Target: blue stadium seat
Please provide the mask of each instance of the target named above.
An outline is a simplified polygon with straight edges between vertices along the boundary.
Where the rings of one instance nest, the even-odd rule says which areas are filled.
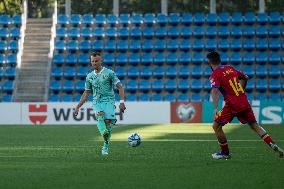
[[[253,50],[255,47],[255,43],[254,39],[245,39],[243,42],[243,48],[246,50]]]
[[[77,77],[82,78],[86,79],[84,78],[87,76],[88,72],[88,71],[87,67],[78,67],[77,72]]]
[[[94,23],[98,26],[101,27],[106,24],[106,19],[104,14],[96,14]]]
[[[7,64],[12,65],[10,66],[15,66],[17,63],[17,55],[15,54],[9,54],[7,57],[7,61],[6,59]]]
[[[129,47],[128,46],[128,41],[126,40],[119,40],[117,44],[117,50],[122,51],[127,51]]]
[[[160,66],[162,67],[158,66],[156,67],[154,67],[153,74],[154,77],[157,78],[162,78],[164,76],[165,72],[164,67]]]
[[[233,52],[231,55],[230,62],[235,65],[237,65],[241,64],[242,60],[242,56],[240,52]]]
[[[279,50],[281,49],[281,39],[277,38],[270,38],[269,45],[269,49],[278,51]]]
[[[114,53],[106,53],[103,55],[103,59],[105,64],[110,66],[114,65],[115,61]]]
[[[230,23],[231,19],[231,18],[228,12],[223,12],[219,14],[219,23],[222,25],[228,25]]]
[[[216,14],[214,13],[209,13],[208,15],[207,13],[206,22],[211,25],[215,25],[218,21],[218,18]]]
[[[139,75],[139,71],[137,67],[128,67],[128,77],[133,78],[137,78]]]
[[[124,78],[127,74],[127,72],[126,67],[116,66],[116,67],[115,71],[117,76],[119,77],[117,78]]]
[[[0,51],[6,51],[7,49],[7,42],[5,41],[0,41]]]
[[[80,49],[78,47],[78,41],[76,40],[77,41],[73,40],[75,41],[69,41],[67,44],[67,49],[73,51]]]
[[[255,100],[262,100],[266,101],[267,100],[267,96],[266,93],[262,92],[258,93],[257,93],[255,97]]]
[[[255,57],[254,52],[245,52],[243,56],[243,62],[246,64],[253,64],[255,61]]]
[[[21,34],[20,31],[20,29],[15,27],[16,28],[11,28],[10,31],[10,37],[15,39],[19,39]]]
[[[140,53],[130,53],[129,58],[129,63],[132,65],[137,65],[140,61]]]
[[[132,24],[137,25],[135,26],[140,26],[143,22],[143,18],[141,14],[133,14],[131,18]]]
[[[192,93],[191,97],[191,101],[196,102],[202,101],[202,97],[200,93]]]
[[[246,87],[246,92],[250,92],[255,88],[255,84],[253,80],[248,80]]]
[[[184,91],[189,89],[190,87],[189,80],[187,79],[180,79],[178,83],[178,89]]]
[[[14,82],[10,80],[6,81],[5,81],[2,86],[2,91],[7,92],[12,92],[14,88],[14,86],[13,88]]]
[[[55,67],[53,68],[52,68],[51,72],[51,76],[57,78],[61,78],[62,77],[64,72],[63,73],[63,68],[61,67]]]
[[[67,30],[64,28],[57,28],[56,31],[56,37],[63,38],[68,36]]]
[[[281,101],[281,95],[277,92],[270,92],[269,96],[269,100],[272,101]]]
[[[65,78],[72,79],[75,77],[77,72],[76,71],[75,67],[65,67],[65,69],[64,74]]]
[[[227,51],[229,49],[230,45],[228,40],[226,39],[220,39],[218,43],[219,50],[220,49],[223,51]]]
[[[211,76],[212,72],[211,68],[208,66],[206,66],[204,72],[204,74],[206,77]]]
[[[118,53],[116,59],[116,63],[119,65],[125,65],[127,62],[127,54],[125,53]]]
[[[166,76],[169,78],[173,78],[177,76],[177,70],[176,66],[169,66],[166,70]]]
[[[162,79],[155,79],[154,81],[153,79],[152,85],[152,89],[155,91],[159,91],[163,90],[164,86],[163,81]]]
[[[127,39],[129,36],[129,29],[127,28],[120,28],[118,31],[118,36],[123,39]]]
[[[242,36],[242,27],[240,26],[232,26],[231,31],[231,36],[235,38],[238,38]]]
[[[117,36],[117,32],[116,29],[111,27],[112,28],[107,28],[105,31],[105,35],[110,38],[113,38]]]
[[[256,55],[256,62],[259,64],[266,64],[268,60],[269,55],[265,52],[261,52],[259,51]]]
[[[12,19],[12,23],[15,25],[21,25],[22,23],[21,15],[14,15]]]
[[[190,13],[183,13],[181,19],[181,23],[187,26],[191,24],[193,20],[192,18],[192,14]]]
[[[130,91],[136,91],[138,88],[138,84],[137,80],[128,80],[127,86],[127,90]]]
[[[164,38],[167,34],[167,32],[166,27],[165,27],[161,26],[163,27],[158,27],[155,32],[156,37],[160,38]]]
[[[9,78],[10,79],[14,79],[16,75],[15,70],[15,68],[11,67],[7,68],[6,67],[6,71],[5,76]]]
[[[91,42],[88,40],[82,40],[79,45],[79,49],[84,51],[87,50],[87,51],[91,49]]]
[[[181,37],[185,38],[189,38],[192,34],[192,28],[188,26],[183,26],[181,29],[180,33]]]
[[[143,39],[142,49],[146,51],[151,51],[154,47],[154,43],[153,45],[154,40],[145,39],[144,41]]]
[[[163,95],[160,93],[156,93],[152,95],[152,101],[163,101]]]
[[[203,74],[203,71],[201,66],[197,65],[198,66],[193,66],[191,70],[191,73],[192,77],[196,78],[200,78]]]
[[[6,96],[5,94],[2,98],[2,102],[12,102],[12,95],[8,94]]]
[[[72,66],[74,66],[78,61],[76,54],[68,54],[66,58],[66,64]]]
[[[184,78],[187,77],[185,78],[189,77],[190,73],[189,68],[188,66],[180,66],[179,69],[178,73],[180,77]]]
[[[177,101],[182,102],[188,102],[189,100],[190,99],[188,94],[186,93],[180,93],[177,97]]]
[[[10,24],[11,24],[11,19],[9,15],[1,15],[0,18],[0,25],[2,25],[6,26]]]
[[[86,39],[88,39],[92,37],[93,35],[92,29],[90,28],[82,28],[81,32],[81,36]]]
[[[129,14],[120,14],[119,19],[120,24],[125,25],[131,24],[130,23],[130,18]]]
[[[101,28],[95,28],[93,32],[93,36],[98,38],[102,38],[105,34],[104,30]]]
[[[253,37],[255,35],[255,31],[254,26],[245,26],[243,29],[243,36],[244,36],[248,38]]]
[[[6,28],[0,28],[0,38],[1,38],[5,39],[9,37],[9,30]]]
[[[159,25],[163,25],[167,24],[168,20],[167,16],[164,14],[159,13],[157,16],[157,22]]]
[[[281,21],[281,17],[279,12],[270,12],[269,21],[271,24],[279,24]]]
[[[152,74],[151,68],[147,66],[143,67],[141,67],[140,70],[140,76],[143,78],[150,78]]]
[[[54,81],[51,81],[49,89],[54,92],[56,92],[60,91],[62,87],[61,86],[61,82],[56,80],[52,80]]]
[[[191,88],[193,90],[201,90],[202,88],[202,80],[200,79],[192,79]]]
[[[265,91],[266,90],[268,86],[267,85],[267,80],[265,79],[257,79],[256,82],[256,89],[260,91]]]
[[[272,77],[280,77],[281,73],[281,67],[278,65],[270,65],[269,70],[269,76]]]
[[[168,33],[168,37],[175,38],[177,38],[179,35],[179,27],[177,26],[171,26],[170,28],[169,26]]]
[[[260,25],[262,26],[257,26],[256,31],[256,35],[259,37],[266,37],[268,33],[268,29],[267,26],[264,26]]]
[[[51,94],[49,97],[49,102],[59,102],[60,100],[60,98],[59,94]]]
[[[116,15],[110,14],[107,16],[107,23],[114,26],[117,24],[118,24],[118,19]]]
[[[1,65],[2,64],[6,63],[6,56],[2,54],[0,54],[0,61],[0,65],[3,66],[4,65]]]
[[[150,101],[151,99],[150,95],[147,93],[141,93],[138,98],[139,98],[140,101]]]
[[[194,65],[195,64],[199,65],[203,63],[204,62],[204,58],[202,53],[194,53],[192,58],[191,61]]]
[[[149,79],[142,79],[141,81],[140,79],[139,88],[140,90],[145,91],[149,91],[151,88],[151,84]]]
[[[16,41],[10,40],[9,44],[8,45],[8,50],[11,51],[18,51],[19,47],[18,46],[18,41]]]
[[[267,73],[267,67],[264,65],[258,65],[256,68],[256,75],[259,77],[266,77]]]
[[[276,52],[271,52],[270,54],[269,61],[270,63],[275,64],[280,64],[281,62],[281,58],[280,53]]]
[[[180,63],[188,65],[186,64],[190,64],[191,60],[190,54],[187,52],[182,52],[180,55]]]
[[[206,79],[205,83],[203,85],[203,89],[207,90],[207,91],[211,90],[211,81],[210,83],[209,79]]]
[[[176,64],[178,63],[178,57],[176,52],[168,52],[167,57],[167,63],[169,64],[173,64],[171,65]]]
[[[157,65],[161,65],[165,63],[166,61],[165,54],[163,53],[156,53],[154,59],[154,63]]]
[[[191,39],[183,39],[180,43],[180,49],[185,51],[189,51],[191,47],[190,40]]]
[[[247,24],[254,24],[256,19],[255,18],[255,14],[252,12],[248,12],[244,14],[244,23]]]
[[[253,67],[254,66],[245,66],[243,69],[245,74],[249,76],[250,78],[254,76],[255,75],[255,71]]]
[[[93,15],[91,14],[84,14],[82,17],[82,24],[86,25],[90,25],[94,24],[93,19]]]
[[[152,25],[156,22],[155,18],[155,14],[150,13],[146,13],[144,16],[144,23],[147,25]]]
[[[75,28],[77,27],[73,28],[70,28],[68,31],[68,36],[72,38],[79,38],[80,36],[80,32],[79,28]]]
[[[154,33],[154,29],[151,25],[151,27],[148,27],[144,28],[143,32],[143,36],[146,38],[152,38],[154,36],[155,32]]]
[[[217,48],[217,43],[216,39],[207,39],[205,45],[206,50],[210,51],[218,49]]]
[[[105,43],[104,49],[108,51],[115,51],[116,49],[116,41],[114,40],[107,40]]]
[[[129,49],[133,51],[139,51],[141,48],[141,41],[140,40],[136,40],[134,39],[130,41]]]
[[[73,96],[70,94],[63,94],[61,98],[61,101],[64,102],[72,102],[73,100]]]
[[[257,16],[257,22],[260,24],[264,24],[268,23],[268,17],[266,13],[258,13]]]
[[[193,32],[193,36],[199,38],[199,37],[203,37],[204,35],[204,28],[201,26],[194,26]]]
[[[3,67],[0,67],[0,78],[4,78],[4,72]],[[0,86],[0,91],[1,89],[1,84]]]
[[[139,38],[143,35],[142,34],[141,28],[137,27],[133,27],[131,30],[130,35],[135,38]]]
[[[225,53],[221,53],[221,60],[223,64],[225,64],[229,63],[229,58],[228,54],[224,52]]]
[[[207,26],[206,30],[205,35],[210,38],[215,38],[217,34],[217,30],[216,26]]]
[[[274,79],[269,79],[269,89],[273,91],[280,91],[281,87],[281,82],[280,78],[272,78]]]
[[[237,25],[241,24],[243,22],[243,18],[242,13],[238,12],[234,12],[232,15],[232,24]]]
[[[66,43],[63,41],[56,41],[55,44],[55,48],[56,50],[60,50],[61,51],[66,50]]]
[[[164,51],[166,48],[166,41],[161,39],[162,40],[157,39],[159,40],[156,40],[155,45],[155,49],[159,51]]]
[[[142,54],[142,60],[141,61],[143,65],[150,65],[153,61],[152,53],[146,53],[146,52]]]
[[[164,96],[164,101],[172,102],[176,101],[176,97],[175,93],[166,93]]]
[[[205,21],[205,17],[203,12],[198,12],[196,13],[195,14],[193,20],[194,24],[199,25],[203,24]]]
[[[69,20],[67,16],[65,15],[58,15],[57,19],[57,23],[61,25],[65,25],[69,24]]]
[[[236,51],[240,51],[242,48],[242,43],[240,39],[234,38],[236,39],[232,39],[230,46],[232,50]]]
[[[218,35],[222,38],[226,38],[230,35],[230,31],[228,26],[220,26],[218,31]]]
[[[85,54],[83,53],[79,55],[78,59],[78,63],[82,65],[88,65],[90,63],[90,59],[89,54]]]
[[[174,39],[168,39],[167,42],[167,49],[170,50],[174,51],[178,50],[179,44],[178,45],[178,40]]]
[[[86,90],[85,89],[85,81],[83,80],[77,80],[75,83],[75,90],[82,91]]]
[[[70,18],[70,22],[72,25],[76,25],[81,24],[81,15],[77,14],[72,14]]]
[[[180,15],[177,13],[170,13],[168,22],[172,25],[177,25],[180,21]]]

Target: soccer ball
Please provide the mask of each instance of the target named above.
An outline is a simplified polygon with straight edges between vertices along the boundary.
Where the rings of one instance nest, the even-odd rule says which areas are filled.
[[[130,135],[129,134],[128,140],[128,144],[132,147],[136,147],[140,145],[141,143],[141,138],[139,134],[138,133],[134,133]]]

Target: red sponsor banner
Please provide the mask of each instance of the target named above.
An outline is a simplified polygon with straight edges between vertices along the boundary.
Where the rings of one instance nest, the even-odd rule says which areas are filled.
[[[29,117],[30,121],[34,124],[42,124],[46,121],[47,117],[46,112],[47,114],[47,104],[30,104],[29,107],[29,113],[38,113],[38,115],[29,115]]]
[[[172,102],[171,105],[171,123],[201,123],[202,121],[202,103],[200,102]]]

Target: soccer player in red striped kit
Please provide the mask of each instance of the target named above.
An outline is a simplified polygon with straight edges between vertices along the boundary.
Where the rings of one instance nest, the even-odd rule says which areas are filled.
[[[283,158],[284,151],[277,145],[269,135],[257,122],[254,115],[253,111],[245,93],[245,88],[248,80],[248,76],[229,65],[221,65],[221,61],[220,56],[218,52],[213,51],[207,54],[207,58],[210,66],[213,72],[209,79],[210,79],[212,90],[211,92],[214,106],[214,113],[215,117],[214,119],[213,128],[219,143],[221,149],[222,150],[211,155],[215,159],[227,159],[231,157],[226,137],[222,127],[233,120],[234,117],[237,117],[240,122],[244,124],[248,124],[252,130],[254,130],[269,147],[279,154],[279,157]],[[221,93],[225,101],[225,105],[220,112],[217,111],[219,96],[219,92]]]

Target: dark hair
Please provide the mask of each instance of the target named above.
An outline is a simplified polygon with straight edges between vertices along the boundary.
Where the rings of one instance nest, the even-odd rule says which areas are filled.
[[[101,52],[97,51],[92,51],[90,54],[90,56],[96,57],[97,56],[101,56]]]
[[[219,53],[215,51],[211,51],[213,52],[210,52],[207,54],[207,58],[210,62],[214,64],[218,64],[222,62],[221,61]]]

